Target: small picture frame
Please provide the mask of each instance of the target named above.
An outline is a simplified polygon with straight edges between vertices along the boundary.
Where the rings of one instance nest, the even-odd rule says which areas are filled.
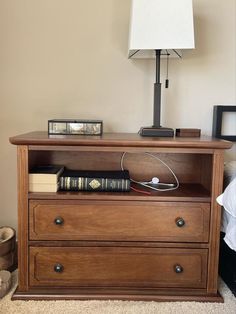
[[[227,135],[223,133],[223,117],[224,113],[235,113],[236,115],[236,105],[216,105],[218,106],[214,106],[213,117],[213,121],[212,136],[218,138],[227,140],[231,141],[236,142],[236,131],[235,134],[227,134]],[[236,124],[236,119],[235,121],[235,126]]]

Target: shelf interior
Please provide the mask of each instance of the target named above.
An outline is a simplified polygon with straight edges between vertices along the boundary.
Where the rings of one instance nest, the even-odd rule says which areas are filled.
[[[189,201],[210,202],[211,195],[209,191],[199,184],[180,184],[179,188],[176,190],[166,192],[162,192],[150,190],[146,188],[135,186],[135,188],[145,192],[150,192],[150,195],[135,191],[132,190],[128,192],[88,192],[84,191],[76,192],[59,191],[56,193],[50,193],[46,192],[42,193],[29,193],[28,196],[29,199],[66,199],[71,200],[75,199],[82,200],[90,199],[97,200],[125,200],[164,201]]]

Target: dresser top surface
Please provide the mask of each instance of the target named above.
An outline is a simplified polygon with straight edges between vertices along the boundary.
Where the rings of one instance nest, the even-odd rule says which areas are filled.
[[[143,137],[135,133],[104,133],[99,136],[71,135],[50,135],[45,131],[36,131],[15,136],[9,139],[10,143],[17,145],[44,145],[49,146],[53,145],[72,146],[98,146],[121,147],[129,146],[130,147],[167,147],[190,148],[226,149],[231,149],[232,143],[228,141],[217,139],[205,136],[197,137],[148,137]]]

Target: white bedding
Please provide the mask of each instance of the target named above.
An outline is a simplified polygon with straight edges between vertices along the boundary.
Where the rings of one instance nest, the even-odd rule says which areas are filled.
[[[227,244],[232,250],[236,251],[236,178],[234,178],[221,195],[217,197],[217,201],[220,205],[224,207],[222,215],[222,222],[221,229],[225,234],[224,240]]]

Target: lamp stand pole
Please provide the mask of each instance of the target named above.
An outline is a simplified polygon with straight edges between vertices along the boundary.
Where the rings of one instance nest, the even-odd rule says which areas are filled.
[[[160,123],[161,109],[161,91],[160,72],[160,62],[161,50],[156,50],[156,81],[154,84],[154,98],[153,117],[153,127],[157,127],[157,128],[161,127]]]
[[[154,96],[153,117],[153,126],[151,127],[142,127],[139,132],[140,135],[143,136],[165,137],[173,137],[174,135],[174,130],[170,128],[163,127],[162,128],[160,124],[161,110],[161,92],[160,71],[160,64],[161,50],[156,50],[156,81],[154,85]]]

